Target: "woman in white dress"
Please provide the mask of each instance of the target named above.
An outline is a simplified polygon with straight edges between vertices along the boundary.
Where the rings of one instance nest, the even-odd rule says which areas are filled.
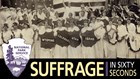
[[[89,28],[88,23],[89,22],[85,20],[84,23],[84,27],[81,31],[82,41],[82,53],[84,58],[95,58],[96,56],[95,46],[94,46],[98,41],[98,40],[95,35],[94,32],[93,28],[90,26]]]
[[[136,58],[138,58],[139,60],[140,56],[140,19],[137,20],[136,31],[137,39],[138,41],[137,46],[139,47],[139,51],[137,52],[136,53]]]
[[[68,2],[68,6],[67,7],[64,0],[63,0],[64,12],[63,19],[66,20],[66,19],[69,15],[69,13],[72,13],[73,15],[74,18],[75,16],[74,10],[71,6],[71,2]]]
[[[36,58],[40,58],[39,53],[40,55],[39,51],[40,53],[40,42],[38,34],[39,35],[40,28],[39,30],[40,23],[40,19],[36,16],[38,15],[34,15],[32,22],[32,27],[34,31],[34,47],[35,51],[34,49],[35,57]],[[43,27],[43,29],[44,29],[44,28]]]
[[[138,43],[139,43],[137,39],[136,30],[136,26],[132,23],[131,23],[130,19],[127,19],[127,24],[126,24],[128,32],[128,37],[129,35],[128,39],[129,53],[129,58],[136,58],[136,52],[139,51]]]
[[[117,34],[117,41],[118,39],[117,48],[117,58],[127,58],[128,56],[128,44],[127,46],[128,33],[125,25],[122,24],[122,20],[120,18],[118,21]]]
[[[13,38],[13,32],[12,34],[11,29],[10,31],[7,23],[5,23],[3,28],[2,31],[2,39],[4,43],[8,43],[11,38]]]
[[[95,31],[96,32],[94,32],[96,37],[99,39],[100,39],[95,45],[96,54],[96,58],[104,58],[105,57],[104,48],[104,41],[105,43],[104,38],[106,32],[104,28],[104,23],[99,19],[101,18],[97,18],[95,24],[93,28]]]
[[[41,27],[44,28],[44,32],[43,33],[39,33],[40,41],[40,53],[39,51],[40,55],[39,53],[39,58],[53,58],[53,53],[55,45],[54,31],[53,30],[51,26],[50,27],[47,23],[43,26]],[[43,30],[38,30],[41,31]]]
[[[77,26],[74,25],[74,20],[72,20],[69,22],[70,26],[68,29],[69,36],[70,44],[69,42],[70,45],[68,47],[68,58],[82,58],[81,44],[80,30]]]
[[[22,37],[25,41],[26,44],[28,44],[32,45],[32,50],[30,56],[30,58],[34,58],[35,57],[34,50],[34,32],[32,28],[30,28],[29,24],[24,23],[24,29],[22,29],[21,33]]]
[[[2,29],[2,31],[0,35],[1,37],[0,44],[2,45],[4,43],[9,43],[9,40],[13,38],[13,32],[12,34],[11,30],[7,29],[10,28],[7,26],[9,25],[5,23]],[[3,55],[2,52],[3,54],[2,50],[2,46],[0,46],[0,58],[3,58]]]
[[[68,41],[69,36],[67,30],[67,28],[62,25],[62,21],[60,20],[58,20],[58,28],[57,26],[54,30],[55,40],[56,45],[54,51],[54,58],[67,58],[68,56],[68,51],[69,39]]]
[[[117,34],[117,27],[114,25],[113,24],[111,20],[109,21],[109,25],[106,26],[106,32],[107,30],[106,37],[106,42],[104,43],[105,53],[105,58],[116,58],[117,53],[116,50],[117,43],[116,45],[117,41],[117,38],[116,40]]]

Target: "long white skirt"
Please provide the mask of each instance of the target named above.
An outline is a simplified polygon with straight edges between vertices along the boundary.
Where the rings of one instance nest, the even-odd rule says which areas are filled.
[[[138,43],[139,49],[140,47],[140,34],[137,34]],[[136,52],[136,58],[139,59],[140,59],[140,51]]]
[[[2,45],[1,47],[0,45],[0,58],[4,58],[3,55]]]
[[[133,47],[136,47],[134,48],[139,49],[140,47],[140,35],[136,35],[138,36],[135,36],[135,41],[133,43]],[[136,53],[138,52],[135,52],[129,49],[129,58],[136,58]]]
[[[136,53],[136,59],[140,59],[140,51],[139,51],[137,52]]]
[[[104,40],[102,39],[95,44],[96,57],[97,58],[104,58],[105,57],[104,46]]]
[[[129,58],[135,59],[133,58],[140,59],[140,51],[136,52],[134,52],[130,50],[129,51]]]
[[[106,41],[105,40],[104,46],[105,54],[105,58],[116,58],[117,53],[116,50],[116,45],[113,45]]]
[[[53,58],[53,47],[52,49],[48,49],[43,48],[39,49],[41,50],[40,54],[40,58]]]
[[[138,42],[139,49],[140,47],[140,34],[136,34],[138,35],[136,36],[139,43]]]
[[[129,49],[128,59],[129,58],[136,58],[136,52],[134,52]]]
[[[82,56],[81,45],[79,45],[79,46],[75,48],[71,46],[68,46],[68,58],[82,58]]]
[[[62,47],[58,45],[56,45],[54,49],[54,58],[68,58],[68,47]]]
[[[41,49],[41,45],[39,44],[41,44],[39,40],[36,40],[34,46],[35,46],[34,49],[35,58],[40,58]]]
[[[31,48],[30,58],[33,59],[35,58],[35,52],[34,54],[35,47],[33,43],[32,45],[32,50]]]
[[[95,58],[96,56],[95,51],[95,47],[94,46],[90,47],[88,47],[82,46],[82,53],[84,58]]]
[[[28,44],[30,44],[32,48],[31,47],[30,58],[33,59],[35,58],[35,52],[34,54],[35,47],[35,43],[33,43],[33,39],[23,38],[25,39],[25,43]]]
[[[117,45],[117,57],[120,58],[128,58],[128,46],[126,41],[124,40],[121,41],[123,42],[118,42]]]

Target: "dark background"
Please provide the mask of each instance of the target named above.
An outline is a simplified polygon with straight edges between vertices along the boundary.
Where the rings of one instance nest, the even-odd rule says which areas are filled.
[[[111,79],[113,78],[105,77],[81,77],[83,76],[79,74],[77,77],[64,77],[64,71],[61,76],[62,77],[57,77],[56,73],[55,72],[53,77],[46,76],[48,77],[43,77],[39,76],[35,77],[31,77],[30,74],[33,73],[33,72],[30,67],[31,62],[35,61],[44,63],[42,67],[44,71],[45,69],[45,62],[54,62],[52,61],[57,62],[72,62],[74,63],[74,67],[75,67],[73,70],[74,72],[76,68],[75,66],[77,65],[77,62],[82,62],[85,67],[85,64],[88,62],[94,61],[92,62],[101,62],[99,61],[104,62],[108,61],[106,62],[115,61],[113,62],[122,61],[133,61],[131,62],[135,61],[135,63],[134,68],[137,69],[137,76],[139,77],[132,77],[132,78],[133,79],[139,79],[140,73],[140,68],[139,70],[140,65],[139,62],[140,60],[138,59],[133,60],[135,59],[125,59],[127,60],[119,59],[113,59],[115,60],[111,59],[110,60],[104,59],[31,59],[27,65],[27,66],[26,68],[20,76],[21,77],[15,78],[17,77],[13,77],[13,76],[7,67],[4,62],[5,61],[1,59],[0,62],[0,79],[65,79],[69,78],[74,79],[94,79],[92,78],[96,79],[94,78],[101,79]],[[122,77],[118,78],[121,79],[126,79],[131,78],[131,77],[126,78]],[[106,66],[101,66],[104,67]],[[104,72],[106,71],[101,71]]]

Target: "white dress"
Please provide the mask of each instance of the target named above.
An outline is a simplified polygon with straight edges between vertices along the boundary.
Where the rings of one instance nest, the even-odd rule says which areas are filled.
[[[116,26],[113,25],[108,25],[106,27],[107,28],[107,33],[108,33],[107,41],[104,43],[104,48],[105,48],[105,56],[106,58],[116,58],[116,54],[118,54],[116,53],[116,47],[117,45],[115,44],[117,42],[117,39],[116,39],[116,32],[115,32],[116,31]],[[111,37],[111,40],[109,40],[108,38]],[[112,41],[112,43],[110,43]],[[110,41],[110,42],[109,42]],[[113,43],[113,44],[112,44]]]
[[[73,47],[69,45],[68,48],[68,58],[82,58],[81,43],[79,46],[75,47]],[[68,32],[72,32],[77,31],[77,32],[81,30],[76,26],[72,27],[74,28],[69,27],[71,28],[68,28]],[[80,37],[80,34],[79,35]]]
[[[43,13],[39,14],[41,13],[37,13],[38,18],[42,20],[45,20],[46,16],[45,13],[41,12]]]
[[[140,25],[138,25],[136,26],[137,30],[137,36],[136,34],[138,42],[138,44],[137,42],[139,49],[140,49]],[[139,60],[140,56],[140,50],[137,52],[136,53],[136,58],[138,58]]]
[[[69,13],[72,13],[74,18],[75,14],[72,8],[70,7],[66,7],[65,9],[64,7],[64,12],[65,10],[63,17],[63,19],[65,19],[69,17]]]
[[[21,30],[19,29],[13,31],[15,38],[20,38],[21,34]]]
[[[53,13],[51,10],[50,15],[50,20],[51,18],[53,22],[55,19],[55,10]]]
[[[35,57],[34,50],[35,50],[34,47],[33,40],[34,32],[32,28],[27,28],[29,29],[24,29],[21,31],[22,37],[25,41],[26,44],[28,44],[32,45],[32,50],[31,51],[30,58],[34,58]]]
[[[15,21],[10,19],[12,18],[8,18],[5,23],[7,23],[9,28],[8,27],[9,30],[12,29],[12,26],[14,22]]]
[[[59,46],[61,45],[56,44],[54,50],[54,58],[68,58],[68,47],[64,46],[64,47]],[[61,31],[66,30],[67,32],[67,28],[66,27],[62,27],[60,28],[58,27],[54,29],[54,35],[57,36],[57,31]]]
[[[31,14],[30,12],[27,16],[28,17],[28,21],[30,25],[32,24],[33,16],[32,12]]]
[[[139,43],[137,39],[136,32],[136,26],[132,23],[128,24],[127,23],[128,33],[130,41],[129,42],[131,46],[132,47],[128,47],[133,49],[134,50],[129,49],[129,58],[135,58],[136,56],[136,52],[135,51],[139,50],[139,46],[138,48],[137,43]],[[131,40],[134,38],[134,41]]]
[[[12,38],[10,37],[14,35],[12,33],[9,29],[8,31],[1,33],[3,34],[3,38],[4,42],[8,43],[8,41]]]
[[[128,58],[128,47],[126,39],[128,37],[125,37],[122,41],[117,43],[117,57],[120,58]],[[119,25],[117,29],[118,33],[117,33],[119,41],[122,37],[129,35],[128,34],[128,33],[126,29],[126,26],[122,25]]]
[[[104,46],[104,41],[105,43],[104,38],[106,32],[104,28],[103,29],[104,24],[101,20],[100,22],[95,22],[95,26],[92,28],[96,29],[95,32],[95,36],[99,39],[100,39],[95,45],[96,54],[96,58],[104,58],[105,57]]]
[[[20,11],[18,12],[17,13],[18,20],[23,20],[23,17],[21,17],[25,14],[21,13],[21,11]]]

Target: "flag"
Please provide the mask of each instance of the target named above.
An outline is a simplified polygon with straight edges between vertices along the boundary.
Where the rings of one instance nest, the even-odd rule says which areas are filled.
[[[81,10],[80,6],[82,5],[80,4],[85,4],[83,5],[88,6],[89,2],[91,6],[91,7],[94,11],[96,9],[100,9],[100,8],[105,6],[106,0],[64,0],[66,5],[68,5],[68,2],[71,2],[71,6],[73,10],[75,13],[79,13],[80,9]],[[63,16],[65,8],[64,8],[63,4],[63,0],[53,0],[53,4],[55,11],[56,11],[61,15],[59,16]]]

